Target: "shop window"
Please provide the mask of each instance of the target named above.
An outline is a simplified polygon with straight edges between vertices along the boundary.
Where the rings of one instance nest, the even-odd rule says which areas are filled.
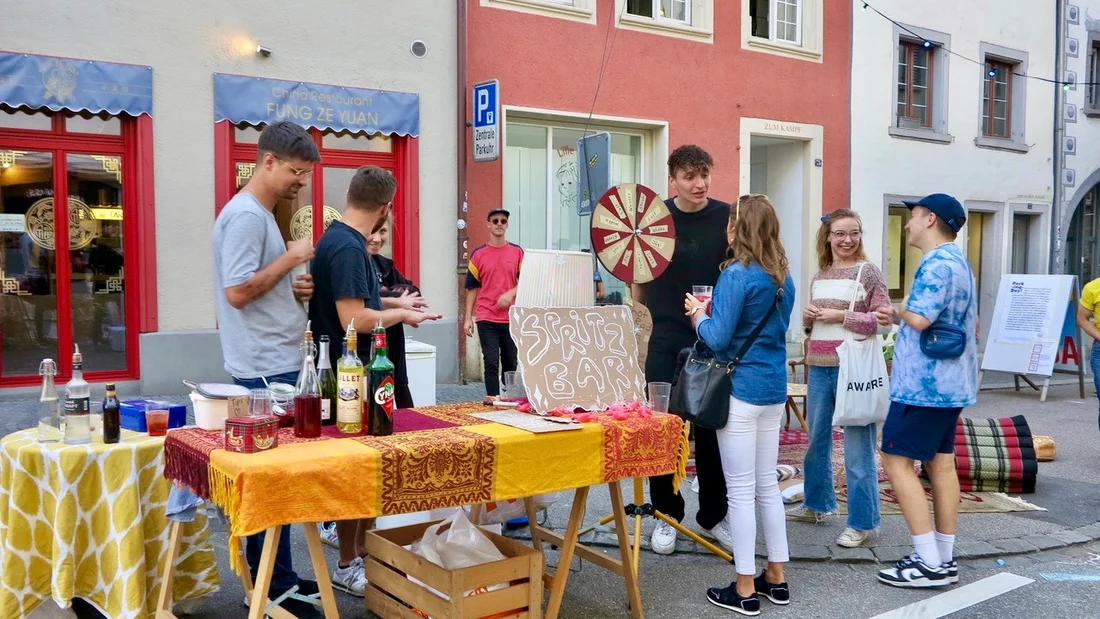
[[[279,200],[273,212],[285,241],[312,237],[315,242],[333,221],[340,219],[346,207],[346,193],[356,169],[364,165],[378,165],[399,178],[390,238],[380,253],[394,259],[402,273],[416,282],[419,271],[419,221],[411,207],[411,196],[415,195],[415,188],[405,185],[417,179],[405,181],[398,163],[412,139],[378,134],[342,132],[312,128],[311,133],[321,152],[321,162],[313,168],[313,173],[293,200]],[[257,155],[256,147],[263,127],[243,124],[234,126],[224,122],[218,124],[229,143],[229,159],[225,164],[218,158],[217,166],[231,165],[232,187],[219,187],[217,206],[218,210],[250,180],[255,170]],[[315,204],[321,204],[320,215],[314,213]]]
[[[590,232],[590,217],[577,214],[577,142],[584,134],[583,128],[511,123],[507,125],[504,163],[505,207],[511,211],[509,239],[524,248],[578,251],[591,249]],[[643,135],[611,131],[611,185],[642,181]],[[618,292],[618,300],[626,296],[626,286],[600,267],[608,297]],[[590,132],[604,130],[589,128]]]
[[[922,253],[919,249],[909,246],[905,225],[909,221],[910,211],[905,206],[898,204],[889,207],[886,225],[887,238],[886,249],[886,269],[885,278],[892,302],[900,302],[909,294],[914,275],[922,257]]]
[[[148,289],[155,303],[155,288],[146,284],[144,261],[150,254],[139,249],[151,215],[141,210],[152,206],[144,198],[143,178],[150,172],[141,168],[135,152],[138,143],[151,138],[151,120],[147,117],[93,115],[62,112],[15,110],[0,106],[0,386],[36,384],[42,358],[57,359],[62,379],[68,379],[74,345],[79,346],[89,382],[135,379],[138,371],[137,334],[141,329],[155,330],[155,326],[142,318],[144,304],[138,291]],[[66,203],[59,208],[55,203],[57,195],[67,195]],[[57,251],[58,242],[67,243],[67,251]]]

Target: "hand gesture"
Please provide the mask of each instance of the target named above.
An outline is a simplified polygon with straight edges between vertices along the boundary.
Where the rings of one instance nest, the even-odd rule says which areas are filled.
[[[305,303],[309,301],[314,291],[314,285],[312,275],[308,274],[299,274],[292,284],[294,294],[298,301]]]
[[[467,337],[473,337],[474,333],[474,324],[472,319],[468,317],[465,321],[464,326],[464,331]]]
[[[310,260],[314,257],[314,249],[312,243],[312,239],[307,237],[303,239],[291,241],[287,243],[287,253],[290,254],[295,261],[295,265],[301,264]]]
[[[834,309],[819,309],[816,320],[829,324],[838,324],[843,323],[845,316],[845,311]]]
[[[874,313],[879,324],[883,326],[888,326],[896,323],[898,314],[897,309],[893,306],[885,306],[875,310]]]
[[[421,310],[411,310],[406,312],[406,316],[402,323],[417,329],[422,322],[430,320],[434,321],[442,318],[442,314],[431,314],[424,312]]]
[[[808,304],[804,309],[803,313],[804,321],[811,322],[816,321],[819,315],[821,310],[816,306],[812,304]]]
[[[501,295],[498,299],[495,306],[499,309],[507,309],[512,303],[514,299],[515,295],[515,291],[510,291]]]
[[[399,297],[396,298],[401,308],[414,311],[422,311],[422,308],[428,307],[428,303],[423,298],[419,292],[413,293],[406,289],[402,293]]]
[[[685,315],[692,316],[696,308],[706,309],[707,302],[701,301],[688,292],[685,297],[684,305],[685,311]]]

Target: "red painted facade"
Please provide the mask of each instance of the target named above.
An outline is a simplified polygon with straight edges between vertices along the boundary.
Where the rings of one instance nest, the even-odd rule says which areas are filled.
[[[742,3],[736,0],[715,0],[712,44],[617,27],[614,0],[598,0],[595,25],[502,9],[469,1],[467,93],[477,81],[500,80],[501,104],[588,115],[596,94],[605,42],[609,36],[610,53],[593,114],[665,122],[669,124],[669,150],[686,143],[697,143],[716,159],[711,195],[729,201],[749,189],[739,187],[740,118],[745,117],[822,125],[824,129],[823,210],[847,204],[849,193],[851,3],[824,1],[822,62],[797,59],[742,48]],[[488,210],[501,204],[504,158],[488,163],[474,163],[468,148],[469,249],[479,246],[488,236],[483,222]],[[653,153],[663,161],[668,153]],[[662,185],[652,187],[659,192],[667,188]]]

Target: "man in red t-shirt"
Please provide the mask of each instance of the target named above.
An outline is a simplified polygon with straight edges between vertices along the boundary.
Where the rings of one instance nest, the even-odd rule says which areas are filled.
[[[490,210],[488,217],[489,242],[474,249],[469,258],[466,282],[466,316],[464,328],[468,338],[473,336],[475,318],[484,361],[484,379],[488,403],[497,398],[500,392],[500,364],[504,372],[515,371],[517,367],[517,349],[510,335],[508,310],[515,300],[520,267],[524,252],[519,246],[506,240],[509,212],[502,208]]]

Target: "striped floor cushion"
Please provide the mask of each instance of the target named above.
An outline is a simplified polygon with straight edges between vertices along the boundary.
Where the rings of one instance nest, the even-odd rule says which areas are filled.
[[[1034,493],[1036,484],[1038,467],[1031,431],[1023,415],[1008,418],[992,419],[970,419],[960,418],[957,428],[955,445],[958,474],[961,490],[971,492],[982,492]]]

